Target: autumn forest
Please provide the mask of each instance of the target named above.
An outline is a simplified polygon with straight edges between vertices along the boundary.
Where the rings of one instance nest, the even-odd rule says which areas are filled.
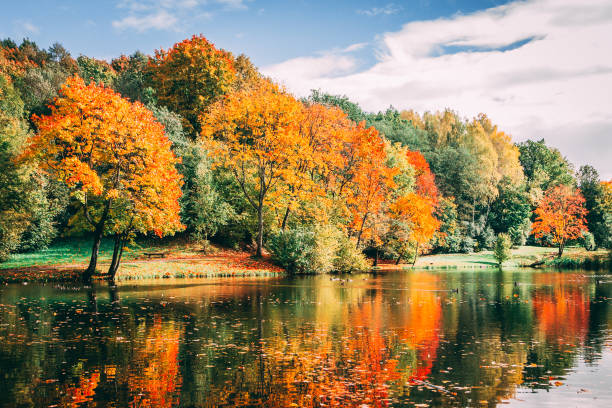
[[[126,247],[144,237],[178,237],[201,244],[248,250],[256,257],[267,255],[287,272],[298,274],[363,271],[382,262],[413,265],[422,254],[459,253],[470,254],[493,249],[499,264],[508,259],[511,248],[526,245],[556,247],[561,258],[567,245],[578,245],[590,250],[612,246],[612,182],[600,180],[596,169],[588,165],[575,169],[559,151],[540,140],[516,143],[484,113],[467,119],[451,109],[420,113],[391,107],[384,112],[368,113],[348,98],[314,90],[308,98],[298,99],[274,81],[261,75],[246,55],[237,56],[218,48],[202,36],[194,36],[152,55],[122,55],[109,62],[81,55],[75,59],[60,43],[45,49],[26,39],[19,44],[8,38],[0,42],[0,260],[8,260],[14,254],[41,250],[59,238],[84,237],[91,240],[91,256],[81,278],[88,282],[97,273],[114,280]],[[98,253],[102,240],[114,242],[108,271],[98,271]]]

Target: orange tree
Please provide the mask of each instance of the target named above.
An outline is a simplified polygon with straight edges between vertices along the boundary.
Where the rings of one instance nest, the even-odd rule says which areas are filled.
[[[150,82],[157,93],[158,100],[161,105],[167,106],[170,110],[179,114],[184,118],[184,128],[193,135],[199,131],[199,124],[198,117],[218,96],[229,92],[236,78],[232,55],[226,51],[217,49],[204,36],[195,36],[176,44],[169,50],[157,50],[154,58],[149,61]]]
[[[587,213],[585,206],[585,200],[579,190],[575,190],[565,185],[558,185],[547,189],[538,206],[534,212],[536,216],[536,220],[532,227],[532,232],[538,239],[551,234],[553,243],[558,246],[558,257],[562,256],[566,243],[570,240],[576,239],[582,236],[587,230],[585,217]]]
[[[293,184],[300,157],[307,148],[307,144],[298,129],[302,111],[301,104],[290,95],[270,81],[262,80],[247,88],[232,92],[211,106],[207,114],[201,117],[201,136],[205,146],[212,156],[216,165],[226,168],[234,177],[246,199],[257,215],[256,256],[262,256],[264,225],[264,211],[279,204],[287,193],[287,184]]]
[[[117,269],[125,240],[131,233],[152,231],[159,236],[173,233],[182,228],[179,216],[179,203],[181,178],[176,169],[177,160],[170,148],[171,144],[164,132],[163,126],[156,121],[152,113],[140,103],[132,103],[110,89],[93,83],[86,86],[82,79],[75,76],[68,79],[51,108],[51,115],[33,117],[39,131],[31,139],[25,156],[37,157],[42,167],[68,186],[74,199],[80,204],[83,216],[95,232],[90,264],[83,274],[84,280],[89,280],[96,269],[99,246],[104,233],[114,233],[116,242],[114,255],[109,273],[112,278]]]
[[[404,243],[414,245],[415,251],[413,262],[413,266],[416,261],[420,249],[432,239],[439,228],[440,223],[434,214],[436,207],[432,198],[416,193],[410,193],[400,197],[390,205],[391,218],[399,221],[406,226],[407,236]]]
[[[373,127],[366,128],[364,122],[354,126],[349,135],[349,139],[347,144],[345,165],[343,171],[344,180],[349,180],[348,186],[349,190],[347,201],[352,218],[349,226],[357,238],[357,247],[365,239],[377,240],[375,228],[369,228],[367,222],[382,210],[383,204],[392,190],[395,186],[394,176],[396,175],[397,169],[387,166],[387,155],[385,147],[385,141]],[[344,184],[340,183],[341,191]]]

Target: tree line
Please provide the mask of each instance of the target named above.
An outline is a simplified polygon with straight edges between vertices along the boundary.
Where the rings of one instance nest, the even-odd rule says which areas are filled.
[[[467,120],[451,110],[419,114],[413,111],[365,112],[348,98],[316,91],[301,100],[259,73],[247,57],[220,50],[202,36],[194,36],[149,57],[139,52],[107,62],[81,55],[75,59],[58,43],[45,50],[26,38],[20,45],[9,39],[0,42],[0,260],[13,253],[40,249],[59,236],[93,235],[91,262],[83,276],[87,281],[96,270],[99,245],[103,236],[113,237],[115,245],[108,276],[115,277],[125,245],[136,237],[149,234],[161,237],[180,233],[200,242],[251,248],[260,257],[265,249],[290,272],[305,273],[362,270],[382,258],[413,263],[424,252],[469,252],[491,249],[500,233],[514,245],[531,244],[558,245],[560,256],[568,242],[581,240],[587,248],[609,247],[612,228],[612,183],[600,181],[596,169],[586,165],[576,171],[560,152],[539,140],[516,144],[484,114]]]

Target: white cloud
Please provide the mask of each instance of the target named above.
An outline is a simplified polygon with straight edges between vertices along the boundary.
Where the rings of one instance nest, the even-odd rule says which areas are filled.
[[[37,33],[39,33],[39,28],[31,23],[27,22],[24,22],[22,25],[23,29],[28,32],[36,34]]]
[[[16,36],[19,37],[26,37],[33,34],[38,34],[40,31],[39,27],[38,27],[29,21],[25,20],[14,20],[13,23],[15,28]]]
[[[245,2],[250,0],[215,0],[216,2],[221,4],[231,9],[246,9],[248,8]]]
[[[178,18],[164,10],[161,10],[155,13],[137,17],[138,16],[130,16],[112,22],[113,27],[120,30],[131,28],[139,32],[143,32],[151,29],[166,30],[175,29]]]
[[[382,7],[374,7],[369,9],[363,10],[357,10],[356,13],[372,17],[380,15],[390,15],[395,14],[402,10],[400,6],[396,6],[393,2]]]
[[[117,4],[117,9],[128,10],[128,15],[111,23],[113,27],[120,30],[127,29],[133,29],[140,32],[144,32],[151,29],[164,30],[178,30],[177,22],[182,20],[183,26],[189,21],[202,18],[209,19],[214,15],[212,10],[219,11],[231,11],[248,9],[245,3],[252,0],[120,0]]]
[[[382,35],[378,62],[368,69],[355,72],[349,68],[356,66],[356,60],[337,52],[319,57],[302,57],[264,68],[265,74],[277,79],[301,97],[318,88],[328,92],[348,95],[369,110],[380,110],[392,105],[401,109],[436,110],[450,107],[466,117],[485,112],[503,129],[514,135],[516,140],[547,138],[548,142],[558,147],[578,164],[588,162],[597,164],[604,177],[612,178],[612,162],[609,158],[612,142],[612,43],[609,38],[612,32],[612,3],[608,0],[533,0],[516,2],[468,15],[457,15],[451,18],[408,23],[399,31]]]

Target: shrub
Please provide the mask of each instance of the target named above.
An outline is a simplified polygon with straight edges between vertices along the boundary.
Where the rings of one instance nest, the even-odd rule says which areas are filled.
[[[461,252],[461,249],[462,237],[459,233],[455,233],[457,234],[450,235],[446,237],[446,243],[448,251],[448,252],[455,253]]]
[[[468,236],[464,236],[461,241],[460,248],[460,252],[468,254],[474,252],[475,243],[474,239]]]
[[[508,230],[508,235],[509,233],[511,239],[514,246],[521,246],[525,245],[530,234],[531,230],[531,223],[529,219],[526,219],[521,225],[517,226],[510,227]]]
[[[587,251],[591,251],[595,250],[595,241],[594,236],[591,232],[587,232],[582,235],[583,236],[579,239],[580,243]]]
[[[479,248],[484,249],[489,249],[493,247],[496,241],[496,237],[494,232],[492,228],[490,227],[486,227],[478,238]]]
[[[334,262],[334,269],[336,272],[345,273],[365,271],[371,268],[370,263],[361,250],[356,247],[356,240],[343,236],[342,240],[340,241],[338,250]]]
[[[310,272],[310,266],[315,246],[315,235],[314,231],[310,231],[303,228],[280,231],[271,235],[268,240],[267,246],[271,253],[274,261],[285,269],[290,273],[306,273]]]
[[[500,267],[503,263],[503,262],[509,259],[511,255],[511,251],[512,241],[509,235],[502,233],[497,236],[494,247],[494,255]]]
[[[310,274],[319,273],[339,272],[344,273],[369,270],[370,265],[364,254],[356,248],[356,241],[347,237],[342,231],[332,226],[321,226],[310,229],[304,228],[289,229],[272,234],[267,243],[267,248],[272,254],[273,260],[289,272],[297,274],[306,273]]]
[[[319,273],[319,274],[332,272],[335,268],[334,263],[340,247],[340,243],[345,235],[337,228],[330,225],[315,227],[315,244],[311,254],[310,273]]]

